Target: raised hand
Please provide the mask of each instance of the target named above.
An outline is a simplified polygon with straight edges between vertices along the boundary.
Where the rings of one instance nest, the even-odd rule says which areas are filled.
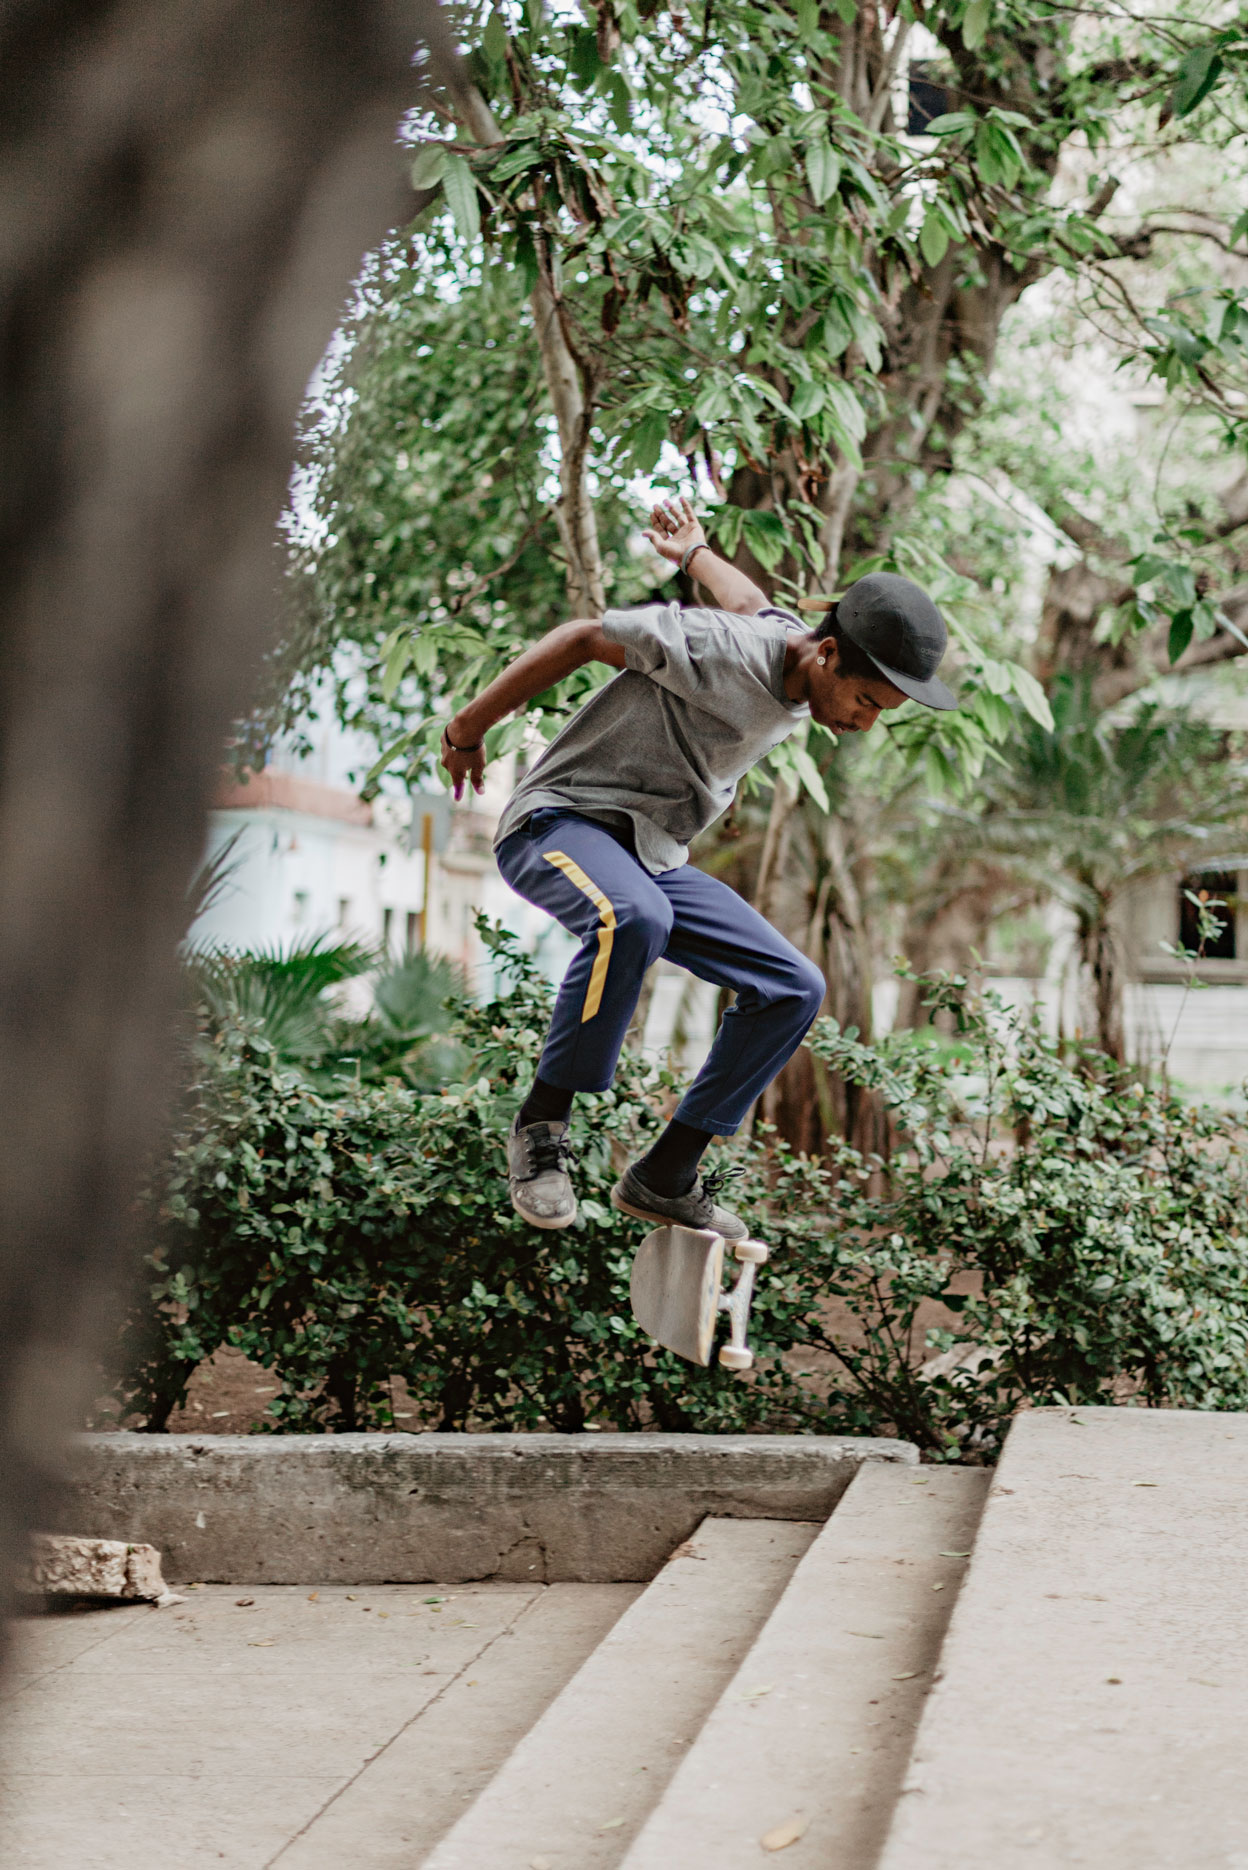
[[[685,552],[695,544],[706,544],[705,533],[688,499],[682,496],[666,499],[656,504],[651,513],[651,526],[645,531],[645,536],[660,555],[671,562],[679,564]]]
[[[469,747],[461,747],[452,743],[445,729],[441,740],[440,763],[452,780],[454,798],[458,803],[462,798],[466,781],[470,781],[476,794],[481,794],[483,790],[485,760],[484,743]]]

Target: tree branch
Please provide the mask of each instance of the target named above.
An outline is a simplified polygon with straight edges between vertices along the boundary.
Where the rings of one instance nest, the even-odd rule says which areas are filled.
[[[547,386],[559,433],[561,494],[555,515],[567,559],[568,600],[575,616],[598,617],[606,608],[601,554],[596,518],[585,475],[592,410],[577,360],[569,344],[546,253],[539,251],[539,273],[530,298]],[[506,141],[486,100],[468,75],[447,31],[429,42],[429,66],[453,102],[457,119],[480,148],[494,148]]]

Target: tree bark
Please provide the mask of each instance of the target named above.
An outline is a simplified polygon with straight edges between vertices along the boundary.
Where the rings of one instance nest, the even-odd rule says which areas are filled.
[[[118,1276],[135,1276],[135,1185],[165,1121],[187,886],[203,846],[208,800],[229,723],[243,707],[276,610],[276,525],[292,460],[294,414],[362,255],[410,201],[395,154],[395,125],[414,88],[409,60],[424,8],[377,0],[182,0],[29,0],[4,11],[0,191],[9,215],[0,267],[3,436],[0,681],[0,1296],[0,1564],[9,1579],[28,1529],[44,1517],[63,1430],[81,1420]]]
[[[565,555],[569,605],[574,618],[597,618],[606,608],[601,551],[587,471],[591,435],[593,371],[587,359],[574,353],[547,253],[540,252],[538,277],[530,298],[544,374],[560,441],[560,498],[554,513]],[[446,91],[457,122],[475,144],[485,149],[503,142],[503,134],[485,98],[467,76],[448,39],[441,37],[428,48],[431,70]]]
[[[1126,1057],[1123,979],[1119,946],[1108,918],[1108,905],[1103,905],[1101,912],[1095,919],[1079,924],[1078,939],[1080,958],[1087,985],[1090,989],[1098,1049],[1117,1062],[1122,1063]]]
[[[575,618],[597,618],[606,608],[601,554],[595,511],[590,495],[587,472],[592,410],[578,363],[568,343],[553,282],[544,270],[537,280],[531,300],[546,382],[560,437],[560,499],[554,512],[566,558],[569,606]]]

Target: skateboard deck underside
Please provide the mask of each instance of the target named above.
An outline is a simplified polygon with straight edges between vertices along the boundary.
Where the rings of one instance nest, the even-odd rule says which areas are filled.
[[[674,1225],[656,1228],[643,1240],[634,1260],[631,1279],[631,1302],[635,1317],[644,1330],[661,1345],[704,1367],[710,1362],[722,1282],[724,1241],[717,1233]]]

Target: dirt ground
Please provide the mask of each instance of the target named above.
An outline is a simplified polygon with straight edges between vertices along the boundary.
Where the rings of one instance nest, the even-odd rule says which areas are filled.
[[[223,1348],[197,1370],[190,1383],[186,1407],[170,1416],[170,1433],[209,1433],[234,1434],[254,1432],[263,1427],[263,1415],[267,1402],[279,1393],[280,1385],[272,1374],[232,1349]],[[88,1427],[100,1431],[118,1426],[116,1405],[103,1400],[93,1412]]]

